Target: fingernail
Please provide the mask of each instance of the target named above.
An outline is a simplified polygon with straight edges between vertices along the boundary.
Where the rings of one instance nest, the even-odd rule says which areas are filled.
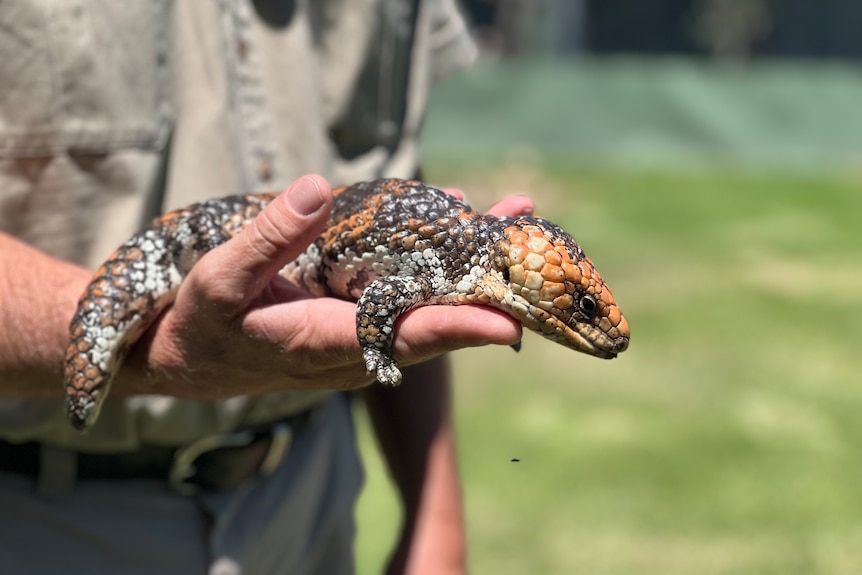
[[[317,182],[315,179],[308,177],[303,177],[287,190],[287,201],[293,210],[302,215],[310,215],[316,212],[323,206],[325,202]]]

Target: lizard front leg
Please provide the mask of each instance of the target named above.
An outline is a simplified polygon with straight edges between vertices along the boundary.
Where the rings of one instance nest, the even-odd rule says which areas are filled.
[[[413,307],[433,303],[435,294],[430,282],[426,279],[409,276],[390,276],[374,280],[363,291],[357,302],[357,313],[356,330],[368,373],[375,373],[378,382],[395,387],[401,383],[402,375],[393,356],[394,325],[399,316]]]

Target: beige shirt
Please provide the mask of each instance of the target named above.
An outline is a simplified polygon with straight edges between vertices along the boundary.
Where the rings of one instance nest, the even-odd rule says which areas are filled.
[[[282,188],[299,175],[318,171],[336,185],[382,176],[411,176],[418,167],[418,134],[429,88],[435,81],[470,63],[475,51],[452,0],[300,0],[292,1],[210,0],[102,0],[44,0],[40,2],[0,2],[0,229],[54,256],[92,268],[156,214],[206,198]],[[139,443],[179,445],[206,434],[283,417],[321,401],[325,393],[295,392],[217,402],[191,402],[162,397],[109,398],[98,423],[86,436],[70,429],[61,400],[0,401],[0,437],[17,441],[33,439],[85,450],[115,451],[135,448]]]

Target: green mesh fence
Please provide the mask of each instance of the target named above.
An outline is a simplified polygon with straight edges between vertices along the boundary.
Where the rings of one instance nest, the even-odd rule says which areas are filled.
[[[682,60],[613,60],[483,62],[434,89],[422,149],[429,162],[501,161],[514,153],[531,152],[553,161],[575,162],[588,161],[639,163],[726,163],[787,168],[853,166],[862,165],[862,69],[845,64],[755,62],[748,64],[708,64]]]

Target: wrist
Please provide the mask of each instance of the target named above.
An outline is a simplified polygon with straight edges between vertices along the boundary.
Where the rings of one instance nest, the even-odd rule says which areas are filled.
[[[62,393],[61,378],[62,363],[68,339],[68,327],[79,297],[91,274],[87,270],[52,257],[0,232],[0,380],[2,384],[1,393],[18,397],[41,397],[56,396]]]

